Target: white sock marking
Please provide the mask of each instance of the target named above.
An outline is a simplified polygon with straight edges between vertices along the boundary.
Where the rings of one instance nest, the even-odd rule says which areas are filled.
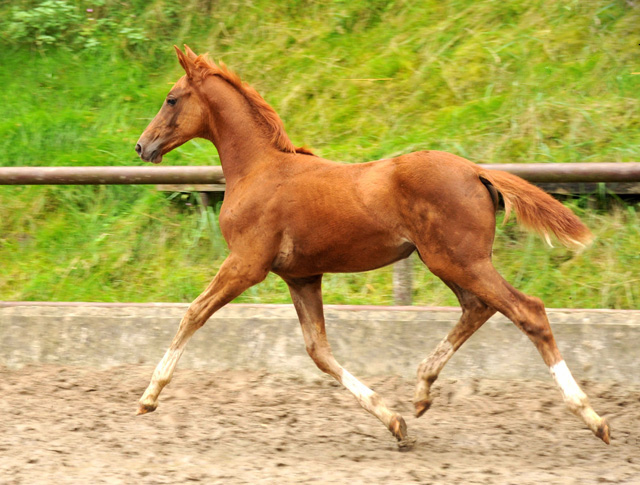
[[[342,369],[342,384],[354,394],[358,400],[364,400],[369,401],[374,392],[362,383],[345,369]]]
[[[569,404],[580,408],[584,403],[586,396],[580,388],[573,377],[564,360],[563,360],[550,367],[550,371],[555,381],[562,391],[565,399]]]

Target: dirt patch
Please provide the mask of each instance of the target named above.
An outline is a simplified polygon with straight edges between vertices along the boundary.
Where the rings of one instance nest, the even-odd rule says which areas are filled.
[[[212,372],[178,369],[173,382],[163,393],[157,412],[136,418],[136,402],[150,378],[152,367],[123,366],[104,371],[73,367],[31,366],[16,370],[0,368],[0,484],[73,483],[253,483],[297,484],[302,483],[506,483],[529,484],[550,483],[640,483],[640,389],[628,385],[582,382],[596,410],[610,419],[613,430],[612,444],[606,447],[566,410],[553,384],[535,381],[443,380],[436,383],[434,405],[420,420],[411,416],[413,383],[396,377],[368,379],[367,383],[384,396],[387,403],[405,416],[411,435],[419,440],[412,452],[400,453],[385,427],[361,409],[350,394],[324,375],[312,384],[288,375],[236,371]]]

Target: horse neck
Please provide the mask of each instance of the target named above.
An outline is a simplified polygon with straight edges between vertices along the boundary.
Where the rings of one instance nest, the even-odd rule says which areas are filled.
[[[211,76],[205,81],[203,90],[211,110],[211,140],[217,148],[227,185],[229,189],[236,180],[248,173],[255,165],[275,150],[274,146],[263,123],[247,99],[236,88],[217,76]]]

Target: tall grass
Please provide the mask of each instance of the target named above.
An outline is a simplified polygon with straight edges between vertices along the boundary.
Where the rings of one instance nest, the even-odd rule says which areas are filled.
[[[526,1],[480,2],[461,0],[419,2],[362,0],[343,2],[242,0],[237,2],[94,1],[68,2],[13,0],[0,5],[1,82],[5,93],[3,116],[0,122],[0,166],[51,165],[139,165],[132,146],[181,72],[170,45],[183,43],[225,62],[259,90],[280,114],[295,144],[307,144],[324,157],[354,163],[419,149],[444,149],[483,163],[515,162],[639,161],[640,150],[637,45],[633,41],[639,10],[629,2]],[[105,187],[5,187],[0,189],[0,299],[127,301],[190,301],[213,277],[227,250],[217,230],[215,210],[199,210],[196,199],[166,196],[147,186]],[[640,247],[637,205],[616,204],[610,211],[590,207],[587,200],[572,204],[598,236],[595,245],[579,255],[545,247],[542,242],[510,225],[498,229],[494,259],[501,272],[522,290],[542,297],[549,306],[640,308],[638,276]],[[326,302],[391,304],[391,274],[388,268],[358,275],[328,275],[324,281]],[[216,150],[207,142],[195,139],[167,156],[164,163],[179,165],[218,164]],[[422,304],[455,304],[449,290],[423,269],[416,269],[415,302]],[[264,283],[246,292],[241,301],[289,302],[285,284],[271,276]]]

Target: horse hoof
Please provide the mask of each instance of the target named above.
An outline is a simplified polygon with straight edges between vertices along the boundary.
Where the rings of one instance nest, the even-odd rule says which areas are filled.
[[[400,442],[407,438],[407,427],[405,422],[403,418],[399,415],[395,415],[392,419],[390,424],[389,429],[396,439]]]
[[[430,408],[432,403],[431,400],[426,400],[418,401],[414,403],[415,411],[415,417],[419,418],[420,417]]]
[[[150,413],[156,410],[157,406],[157,404],[144,404],[140,403],[137,411],[136,415],[140,415]]]
[[[609,425],[607,421],[603,419],[601,424],[598,428],[595,434],[599,438],[605,443],[608,445],[610,444],[610,429]]]

